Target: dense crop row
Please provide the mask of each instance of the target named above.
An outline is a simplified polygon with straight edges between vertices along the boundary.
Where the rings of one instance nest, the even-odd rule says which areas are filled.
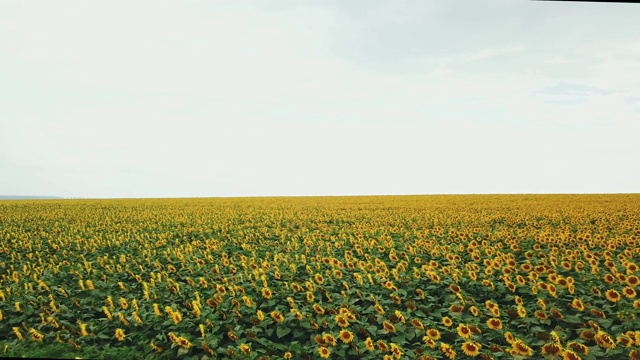
[[[95,346],[105,352],[126,347],[131,353],[163,358],[354,358],[371,359],[556,357],[568,359],[625,358],[640,359],[640,302],[636,293],[640,284],[640,195],[584,195],[506,196],[439,196],[218,199],[0,201],[0,353],[17,354],[56,343],[78,352]]]

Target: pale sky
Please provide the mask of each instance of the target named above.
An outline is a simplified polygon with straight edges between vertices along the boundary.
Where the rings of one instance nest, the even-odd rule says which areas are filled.
[[[46,1],[4,0],[0,2],[0,195],[44,195],[68,197],[171,197],[489,193],[640,193],[640,5],[516,0],[430,1],[284,1]]]

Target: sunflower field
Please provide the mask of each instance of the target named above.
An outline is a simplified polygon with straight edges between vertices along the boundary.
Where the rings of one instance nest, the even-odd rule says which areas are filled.
[[[34,355],[72,357],[136,359],[417,359],[543,359],[640,359],[640,212],[640,195],[441,195],[422,196],[311,197],[0,201],[0,356]]]

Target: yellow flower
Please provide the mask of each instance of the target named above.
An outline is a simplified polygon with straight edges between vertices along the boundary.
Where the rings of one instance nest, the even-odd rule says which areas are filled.
[[[159,317],[162,317],[163,316],[158,304],[156,303],[154,303],[153,306],[155,314]]]
[[[119,328],[118,327],[115,331],[115,336],[118,341],[123,341],[125,338],[126,337],[123,329]]]
[[[261,289],[262,296],[266,299],[271,299],[273,294],[271,290],[269,288],[265,287]]]
[[[343,343],[347,344],[352,342],[354,338],[354,334],[344,329],[340,331],[339,336],[339,337]]]
[[[605,292],[605,294],[606,298],[611,302],[615,303],[621,300],[621,295],[616,290],[610,289]]]
[[[469,337],[473,334],[471,334],[471,330],[465,325],[463,324],[459,324],[459,325],[457,328],[457,332],[459,336],[465,339],[471,338]]]
[[[340,314],[335,316],[336,323],[341,327],[344,327],[342,328],[349,326],[349,322],[348,321],[343,315]]]
[[[384,352],[388,352],[389,351],[389,347],[388,346],[384,341],[380,340],[379,340],[375,342],[380,351]]]
[[[314,311],[319,315],[324,315],[325,311],[319,304],[314,304],[313,307]]]
[[[159,353],[162,353],[164,349],[161,347],[156,345],[153,340],[151,340],[150,345],[153,350]]]
[[[260,310],[258,310],[256,314],[259,321],[263,321],[265,317],[263,312]]]
[[[318,347],[318,352],[321,358],[329,358],[331,352],[328,348],[321,346],[322,347]]]
[[[102,307],[104,313],[110,321],[111,319],[112,321],[112,315],[108,308],[105,306]]]
[[[440,344],[440,349],[444,354],[445,356],[451,360],[455,359],[456,355],[456,353],[450,345],[442,342]]]
[[[179,337],[177,340],[178,344],[182,347],[186,349],[188,349],[192,347],[192,343],[187,339],[182,337]]]
[[[245,343],[242,343],[239,348],[241,352],[247,355],[250,355],[251,353],[251,347]]]
[[[479,354],[479,350],[481,349],[481,345],[477,342],[473,342],[465,341],[462,345],[462,350],[464,354],[468,356],[475,357]]]
[[[89,334],[86,329],[87,325],[86,323],[79,323],[80,333],[81,336],[88,336]]]
[[[430,338],[434,340],[438,340],[441,338],[441,334],[440,333],[437,329],[431,328],[426,331],[426,335]]]
[[[571,307],[579,311],[583,311],[585,310],[585,306],[583,302],[579,299],[578,298],[574,298],[571,303]]]
[[[614,341],[606,332],[602,331],[599,331],[595,334],[594,339],[599,346],[608,349],[615,349],[616,345]]]
[[[333,335],[329,334],[323,334],[322,336],[322,340],[327,344],[334,346],[338,345],[337,344],[337,341],[335,337]]]
[[[23,339],[23,336],[18,327],[12,327],[12,330],[18,339],[21,340]]]
[[[365,347],[366,347],[368,351],[374,351],[375,349],[374,344],[371,338],[370,337],[367,337],[366,341],[365,339]]]
[[[394,343],[390,343],[391,351],[396,359],[400,359],[404,353],[400,347]]]
[[[517,338],[512,344],[513,351],[517,354],[521,356],[532,356],[534,351],[521,340]]]
[[[491,319],[487,320],[487,326],[492,330],[501,330],[502,328],[502,322],[500,319],[496,318],[489,318]]]
[[[143,321],[142,320],[137,313],[137,312],[134,311],[132,314],[133,317],[137,324],[143,324]]]
[[[453,325],[453,321],[448,317],[443,317],[442,320],[443,325],[445,325],[447,327],[451,327]]]
[[[177,311],[173,311],[170,316],[175,324],[177,324],[181,322],[182,320],[182,315]]]
[[[270,313],[270,314],[273,319],[277,322],[279,323],[283,323],[285,319],[284,318],[283,314],[276,310],[275,310]]]
[[[384,321],[382,325],[385,330],[391,333],[395,333],[396,331],[396,329],[394,325],[388,321]]]
[[[33,340],[37,342],[42,342],[44,337],[44,335],[33,328],[32,327],[29,331],[30,335],[31,335]]]
[[[561,346],[555,343],[547,343],[541,347],[541,351],[542,355],[546,355],[555,356],[559,355],[562,351],[563,350]]]

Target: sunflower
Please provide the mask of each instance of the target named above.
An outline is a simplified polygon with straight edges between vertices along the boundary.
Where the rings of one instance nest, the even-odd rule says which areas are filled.
[[[615,303],[621,300],[621,295],[616,290],[610,289],[605,291],[605,295],[607,299],[611,302]]]
[[[636,297],[636,293],[634,289],[628,286],[626,287],[624,287],[622,291],[626,298],[632,299]]]
[[[467,326],[463,324],[459,324],[459,325],[457,328],[457,332],[459,336],[465,339],[469,339],[471,335],[471,331]]]
[[[442,342],[440,344],[440,349],[444,354],[445,356],[451,360],[455,359],[456,355],[456,353],[450,345]]]
[[[400,347],[396,344],[394,343],[390,343],[391,351],[393,355],[396,359],[400,359],[404,353]]]
[[[318,348],[318,352],[321,358],[329,358],[331,352],[328,348],[321,346],[319,347]]]
[[[480,343],[467,341],[462,344],[462,350],[466,356],[476,357],[479,353],[480,348],[481,350],[481,345],[479,344]]]
[[[626,282],[629,286],[634,287],[639,285],[640,284],[640,280],[637,276],[633,275],[631,275],[626,278]]]
[[[306,298],[308,302],[313,302],[315,298],[313,294],[314,293],[312,293],[308,291],[306,294]]]
[[[248,355],[252,354],[251,353],[251,347],[245,343],[239,346],[240,351],[245,354]]]
[[[517,313],[520,318],[525,318],[526,316],[526,309],[522,306],[517,306]]]
[[[424,326],[422,322],[418,319],[412,319],[410,322],[413,327],[417,330],[424,330]]]
[[[349,326],[349,324],[348,320],[344,317],[345,316],[340,314],[335,316],[336,323],[341,327],[344,327],[342,328]]]
[[[382,340],[378,340],[376,343],[376,344],[380,351],[385,352],[389,352],[389,348],[387,344],[383,341]]]
[[[395,333],[396,331],[396,329],[394,325],[388,321],[384,321],[382,325],[385,330],[391,333]]]
[[[640,360],[640,350],[632,350],[629,354],[629,359],[632,360]]]
[[[567,350],[569,349],[562,351],[562,359],[565,360],[581,360],[581,358],[578,354],[571,350]]]
[[[555,356],[561,353],[562,351],[562,347],[554,343],[547,343],[541,347],[541,351],[542,355],[546,355]]]
[[[607,284],[611,284],[615,281],[615,277],[611,274],[606,274],[603,278],[603,279]]]
[[[370,337],[367,337],[366,341],[365,339],[365,346],[367,350],[372,352],[373,351],[375,350],[374,344],[371,338]]]
[[[262,296],[266,299],[271,299],[273,295],[273,292],[267,287],[263,287],[261,291]]]
[[[30,334],[33,340],[37,342],[42,342],[44,337],[44,335],[33,328],[32,327],[29,331]]]
[[[489,318],[486,323],[489,328],[493,330],[501,330],[502,328],[502,323],[500,319],[498,318]]]
[[[325,311],[319,304],[314,304],[313,307],[314,311],[319,315],[324,315]]]
[[[634,344],[634,340],[625,335],[621,335],[616,337],[616,342],[624,347],[628,347]]]
[[[534,351],[521,340],[517,339],[512,343],[512,347],[515,353],[522,356],[532,356]]]
[[[265,318],[264,313],[260,310],[258,310],[256,314],[257,317],[259,321],[263,321]]]
[[[279,323],[283,323],[285,319],[282,313],[276,310],[275,310],[270,313],[270,314],[273,319],[277,322]]]
[[[548,317],[546,312],[541,310],[536,310],[534,313],[534,317],[535,317],[540,320],[546,320]]]
[[[349,331],[345,329],[344,329],[340,331],[339,336],[340,339],[343,343],[348,344],[352,342],[354,338],[354,334]]]
[[[575,341],[572,341],[566,344],[567,348],[579,354],[588,355],[589,351],[589,347],[583,344],[579,343]]]
[[[608,349],[615,349],[616,345],[614,341],[606,332],[602,331],[599,331],[595,334],[594,339],[595,341],[600,347]]]
[[[584,330],[580,332],[579,337],[584,340],[593,340],[595,336],[595,335],[594,331],[590,330]]]
[[[507,343],[512,344],[514,343],[515,339],[512,333],[508,331],[504,333],[505,341],[506,339]]]
[[[382,306],[377,303],[374,305],[374,309],[378,314],[382,315],[386,312],[385,311],[382,307]]]
[[[296,306],[295,300],[293,298],[289,297],[286,298],[286,299],[288,303],[290,308],[295,308]]]
[[[553,318],[558,319],[563,319],[564,317],[562,313],[557,309],[556,308],[552,308],[551,307],[550,312]]]
[[[450,311],[455,314],[460,314],[464,309],[464,307],[460,305],[451,305],[449,308]]]
[[[447,327],[451,327],[453,325],[453,321],[448,317],[443,317],[442,320],[443,325],[445,325]]]
[[[325,282],[324,278],[321,274],[317,273],[319,274],[315,274],[314,277],[315,282],[319,284],[323,284]]]
[[[585,306],[583,302],[579,299],[578,298],[574,298],[571,303],[571,307],[579,311],[583,311],[585,310]]]
[[[286,352],[283,354],[283,358],[289,360],[287,359],[292,359],[293,356],[291,352]]]
[[[593,308],[589,310],[591,311],[590,312],[593,316],[604,319],[606,318],[606,314],[598,309]]]
[[[426,331],[426,335],[430,338],[434,340],[438,340],[441,338],[441,334],[440,333],[437,329],[431,328]]]
[[[115,336],[119,342],[124,340],[126,336],[123,329],[119,328],[118,327],[115,331]]]

